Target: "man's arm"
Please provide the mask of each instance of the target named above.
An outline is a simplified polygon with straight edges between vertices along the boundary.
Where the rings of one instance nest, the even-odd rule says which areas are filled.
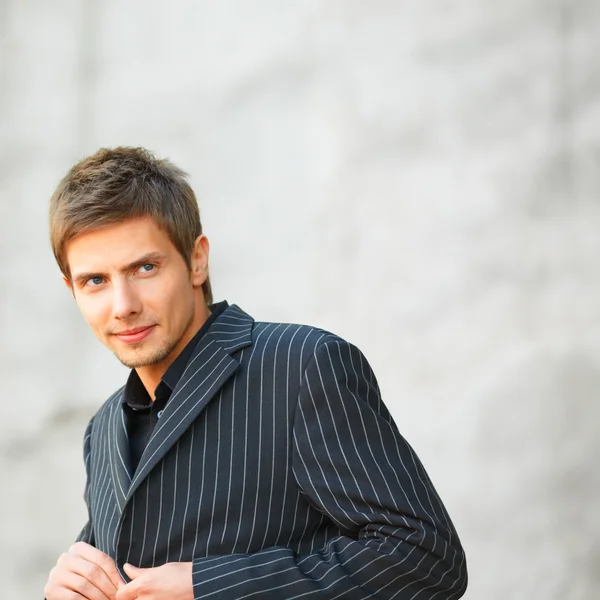
[[[374,374],[360,350],[332,335],[315,352],[305,371],[295,418],[293,470],[298,484],[311,503],[347,533],[330,540],[324,550],[300,557],[288,548],[271,548],[249,555],[240,554],[196,559],[192,565],[194,598],[260,598],[269,600],[355,598],[375,597],[402,600],[449,600],[461,597],[466,589],[467,577],[465,556],[456,532],[444,507],[417,456],[398,431],[381,399]]]
[[[112,558],[101,552],[94,547],[95,541],[94,530],[89,507],[91,441],[92,420],[86,428],[84,439],[84,458],[86,469],[86,483],[84,497],[88,511],[88,521],[69,550],[60,556],[55,566],[51,571],[44,590],[46,600],[64,600],[72,598],[80,598],[86,600],[114,600],[119,586],[123,583]]]

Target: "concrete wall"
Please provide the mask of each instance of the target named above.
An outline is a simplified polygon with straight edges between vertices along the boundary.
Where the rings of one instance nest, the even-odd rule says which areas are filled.
[[[3,599],[41,598],[48,571],[85,521],[81,443],[86,420],[127,373],[88,331],[62,283],[47,242],[47,199],[71,163],[103,145],[145,145],[190,171],[212,248],[211,270],[216,299],[234,301],[257,318],[312,323],[337,332],[361,347],[371,362],[398,425],[420,455],[446,503],[467,549],[471,582],[467,598],[474,600],[594,600],[600,586],[600,479],[597,393],[600,386],[600,202],[600,69],[600,3],[590,0],[545,2],[530,0],[350,0],[232,1],[0,0],[0,201],[2,417],[0,421],[0,576]]]

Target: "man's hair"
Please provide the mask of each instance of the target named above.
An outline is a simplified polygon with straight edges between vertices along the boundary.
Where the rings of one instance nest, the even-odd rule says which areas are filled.
[[[149,217],[165,232],[184,259],[187,266],[191,269],[191,256],[196,238],[203,233],[196,196],[187,181],[187,174],[166,159],[158,159],[148,150],[138,147],[117,147],[113,148],[103,148],[73,166],[59,184],[50,201],[50,237],[53,253],[64,276],[71,280],[71,273],[66,259],[65,244],[78,235],[132,218]],[[202,287],[206,303],[210,305],[213,301],[210,281],[208,276]]]

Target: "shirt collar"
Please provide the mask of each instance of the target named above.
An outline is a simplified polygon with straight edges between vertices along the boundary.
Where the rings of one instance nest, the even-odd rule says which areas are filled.
[[[162,396],[170,397],[187,366],[198,343],[221,313],[229,306],[226,300],[209,306],[210,316],[166,371],[155,391],[155,398]],[[152,399],[145,388],[135,369],[132,369],[126,383],[122,402],[132,408],[138,410],[146,408],[152,405]]]

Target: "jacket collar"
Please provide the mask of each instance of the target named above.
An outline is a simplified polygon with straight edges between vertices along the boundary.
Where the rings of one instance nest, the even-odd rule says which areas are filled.
[[[197,344],[186,368],[178,382],[148,443],[133,478],[128,469],[129,443],[123,418],[122,393],[116,396],[117,407],[111,407],[109,421],[109,435],[114,438],[108,442],[114,447],[110,458],[114,487],[121,511],[143,481],[181,436],[238,368],[239,362],[232,356],[238,351],[252,344],[253,318],[233,303],[221,313]]]

